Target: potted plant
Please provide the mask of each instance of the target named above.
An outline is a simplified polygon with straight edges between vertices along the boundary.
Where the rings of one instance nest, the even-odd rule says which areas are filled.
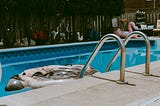
[[[41,32],[36,32],[33,34],[33,38],[35,41],[36,45],[41,45],[45,44],[46,37],[43,31],[39,31]]]

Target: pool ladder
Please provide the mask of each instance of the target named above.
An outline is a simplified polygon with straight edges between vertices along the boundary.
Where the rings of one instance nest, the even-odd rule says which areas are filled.
[[[126,50],[125,51],[125,46],[121,38],[114,34],[108,34],[104,36],[103,36],[95,48],[93,52],[89,58],[87,62],[83,68],[80,74],[80,78],[82,78],[86,70],[93,60],[97,54],[98,52],[105,42],[107,40],[111,38],[117,39],[116,40],[120,46],[121,52],[121,60],[120,65],[121,63],[120,68],[120,81],[124,82],[124,79],[125,75],[124,77],[125,73],[125,58],[126,58],[125,54]]]
[[[82,78],[86,70],[89,66],[99,51],[100,49],[103,45],[105,41],[111,38],[113,38],[117,41],[120,46],[120,47],[114,56],[111,60],[106,68],[107,73],[109,71],[111,66],[118,56],[120,52],[121,53],[120,66],[120,80],[121,82],[125,82],[125,68],[126,54],[126,50],[125,46],[131,38],[132,37],[136,35],[138,35],[144,38],[146,45],[146,59],[145,70],[145,74],[148,75],[150,74],[150,42],[147,36],[143,33],[139,31],[133,31],[135,32],[130,32],[132,33],[128,34],[127,38],[123,41],[121,38],[114,34],[108,34],[102,37],[101,39],[95,48],[93,52],[89,58],[87,62],[84,66],[80,73],[80,78]]]

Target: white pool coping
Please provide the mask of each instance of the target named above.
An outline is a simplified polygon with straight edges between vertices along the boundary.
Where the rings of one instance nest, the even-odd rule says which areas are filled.
[[[127,82],[132,85],[123,84],[118,84],[114,81],[119,79],[119,71],[114,71],[107,73],[103,73],[105,74],[97,73],[93,75],[96,77],[85,77],[81,79],[75,80],[70,82],[60,83],[46,87],[33,90],[0,98],[0,106],[2,105],[13,106],[157,106],[157,104],[160,104],[160,77],[147,76],[142,75],[144,71],[144,63],[143,65],[133,66],[135,67],[126,68],[126,70],[129,70],[124,74],[126,75],[125,80]],[[151,63],[151,74],[159,75],[160,76],[160,61],[156,61]],[[137,85],[135,86],[131,86],[133,85]]]

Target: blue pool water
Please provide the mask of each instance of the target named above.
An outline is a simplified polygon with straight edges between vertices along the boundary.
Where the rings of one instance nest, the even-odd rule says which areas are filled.
[[[76,55],[66,56],[54,58],[41,59],[33,61],[33,60],[31,61],[19,62],[7,64],[2,64],[2,69],[3,73],[2,80],[0,84],[0,97],[9,95],[26,91],[32,89],[30,88],[26,88],[21,90],[8,92],[5,92],[4,88],[7,82],[11,76],[21,73],[22,71],[30,68],[43,66],[48,65],[56,65],[75,64],[85,64],[88,59],[90,55],[90,53],[87,53],[83,54],[83,53],[80,55]],[[145,48],[143,47],[138,47],[134,48],[127,48],[126,51],[126,67],[132,66],[145,63]],[[112,50],[108,50],[99,52],[100,53],[96,56],[91,65],[93,67],[101,72],[105,72],[106,66],[115,53],[116,51],[116,49]],[[154,46],[151,49],[151,61],[153,61],[160,60],[160,53],[159,48],[158,48]],[[114,70],[119,69],[120,65],[119,67],[120,56],[119,56],[114,63],[111,68],[111,70]]]

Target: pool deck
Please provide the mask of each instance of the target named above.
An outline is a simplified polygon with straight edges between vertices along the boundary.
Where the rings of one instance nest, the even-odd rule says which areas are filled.
[[[81,79],[75,80],[70,82],[60,83],[46,87],[33,90],[13,95],[5,97],[1,97],[0,100],[0,106],[6,106],[4,105],[11,106],[159,106],[160,102],[160,77],[156,76],[157,77],[151,76],[145,76],[144,73],[144,65],[138,65],[140,66],[129,67],[131,68],[126,68],[125,79],[128,84],[117,84],[116,81],[119,80],[119,71],[114,71],[107,73],[103,73],[105,74],[97,73],[93,75],[95,76],[89,77],[85,77]],[[151,63],[151,74],[160,76],[160,61],[156,61]]]

